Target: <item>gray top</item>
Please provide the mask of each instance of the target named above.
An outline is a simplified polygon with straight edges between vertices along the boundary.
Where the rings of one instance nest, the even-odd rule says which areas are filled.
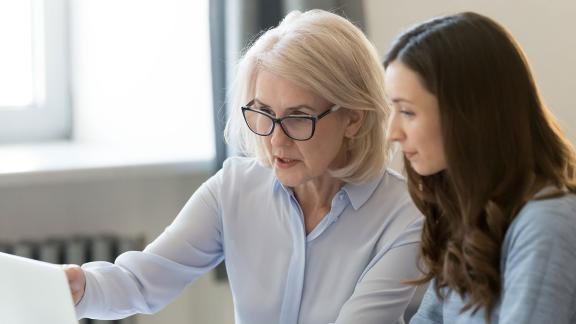
[[[550,323],[559,324],[576,323],[576,195],[570,194],[562,197],[545,200],[534,200],[526,204],[507,231],[502,247],[501,268],[503,279],[503,289],[501,299],[491,315],[491,323],[512,323],[533,324]],[[484,313],[481,309],[473,315],[470,311],[459,313],[465,303],[457,293],[450,293],[444,301],[438,299],[431,284],[426,293],[419,310],[410,323],[415,324],[440,323],[449,324],[484,324]]]

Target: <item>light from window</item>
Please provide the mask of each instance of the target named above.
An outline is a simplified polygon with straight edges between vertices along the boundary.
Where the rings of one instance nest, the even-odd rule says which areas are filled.
[[[68,0],[0,0],[0,145],[30,142],[38,142],[69,139],[70,135],[71,118],[70,109],[69,81]]]
[[[184,152],[200,158],[209,159],[214,156],[214,131],[212,117],[212,99],[208,7],[208,0],[100,0],[75,2],[73,13],[73,45],[75,93],[75,136],[77,140],[106,145],[127,145],[134,151],[138,145],[154,150],[161,148]]]
[[[1,46],[0,53],[0,84],[0,107],[21,107],[30,105],[34,100],[34,81],[32,41],[33,35],[32,5],[31,0],[4,0],[0,2],[0,42]]]

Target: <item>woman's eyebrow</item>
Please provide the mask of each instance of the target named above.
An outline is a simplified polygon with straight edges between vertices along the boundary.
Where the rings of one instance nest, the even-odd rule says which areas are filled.
[[[295,106],[286,108],[286,111],[290,111],[288,112],[299,110],[307,110],[313,113],[317,112],[312,108],[306,105],[297,105],[299,106]]]
[[[406,102],[404,103],[414,104],[414,102],[404,98],[400,97],[398,98],[390,98],[389,100],[393,103],[399,103]]]
[[[309,110],[310,112],[315,113],[316,111],[312,108],[308,106],[303,104],[304,105],[299,105],[286,108],[285,111],[290,112],[298,110],[303,109]],[[262,106],[268,107],[272,107],[271,106],[263,102],[257,98],[254,98],[254,103],[256,103]]]

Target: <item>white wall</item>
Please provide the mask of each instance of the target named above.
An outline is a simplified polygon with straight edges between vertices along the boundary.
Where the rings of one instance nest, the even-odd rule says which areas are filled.
[[[456,13],[462,11],[474,11],[489,16],[507,27],[523,47],[533,68],[536,80],[546,103],[559,120],[561,125],[573,143],[576,143],[576,103],[574,99],[576,88],[576,38],[573,34],[576,29],[576,1],[566,0],[547,1],[529,0],[500,1],[496,0],[454,0],[414,1],[365,0],[366,27],[369,37],[376,45],[382,58],[395,36],[410,26],[438,15]]]
[[[144,235],[148,241],[154,238],[169,224],[192,193],[208,176],[208,172],[175,172],[166,166],[133,168],[125,168],[69,173],[42,177],[41,181],[33,176],[20,176],[23,181],[15,181],[13,176],[8,183],[6,175],[0,175],[0,241],[37,240],[53,236],[63,235],[111,233],[130,235]],[[173,303],[156,315],[139,317],[138,324],[167,323],[175,324],[194,323],[213,323],[218,324],[233,323],[233,313],[231,296],[227,284],[215,281],[214,273],[208,273],[192,285]]]

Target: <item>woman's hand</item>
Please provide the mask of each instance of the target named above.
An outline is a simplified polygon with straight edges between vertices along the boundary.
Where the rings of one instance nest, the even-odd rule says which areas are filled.
[[[73,265],[65,264],[67,265],[62,265],[67,277],[74,303],[76,306],[80,302],[85,293],[86,279],[84,272],[78,265]]]

